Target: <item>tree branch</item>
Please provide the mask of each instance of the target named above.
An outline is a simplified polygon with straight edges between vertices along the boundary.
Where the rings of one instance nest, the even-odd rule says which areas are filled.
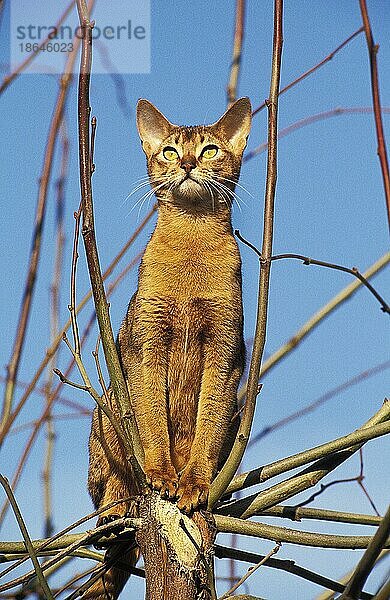
[[[311,258],[300,254],[290,253],[283,253],[285,254],[274,255],[267,259],[271,262],[283,259],[292,259],[301,260],[304,265],[316,265],[348,273],[354,276],[371,292],[381,305],[381,308],[383,312],[390,314],[390,307],[387,303],[376,290],[360,272],[356,267],[349,268],[342,265],[332,263]],[[239,230],[235,230],[235,234],[239,240],[252,249],[258,256],[261,264],[265,264],[266,260],[257,248],[240,234]]]
[[[268,525],[262,523],[244,520],[237,518],[219,515],[215,515],[215,521],[217,529],[221,533],[234,533],[271,540],[277,542],[294,544],[321,548],[358,549],[367,548],[373,539],[372,536],[348,536],[298,531],[293,529]],[[390,547],[390,538],[385,543],[386,548]]]
[[[361,428],[350,434],[336,439],[311,449],[274,462],[246,473],[242,473],[233,480],[225,492],[231,493],[263,482],[275,476],[283,473],[291,469],[302,466],[312,461],[324,458],[325,455],[344,450],[355,451],[359,449],[359,445],[375,437],[389,433],[390,429],[390,401],[385,401],[379,411],[364,424]]]
[[[133,453],[129,458],[137,478],[141,484],[145,480],[141,466],[143,460],[143,454],[129,398],[126,384],[119,361],[111,325],[108,306],[103,284],[95,235],[92,196],[89,124],[90,113],[89,90],[92,56],[92,32],[93,24],[89,19],[89,15],[85,0],[77,0],[80,22],[83,33],[79,85],[78,111],[79,127],[80,183],[82,200],[83,222],[82,230],[91,284],[102,343],[115,400],[120,411],[128,441]]]
[[[379,526],[377,531],[363,556],[359,562],[353,575],[340,598],[340,600],[356,600],[358,597],[381,552],[384,548],[390,534],[390,505]]]
[[[51,39],[52,31],[43,41],[39,46],[37,50],[33,50],[32,52],[28,54],[27,58],[16,67],[13,72],[5,76],[0,86],[0,95],[4,92],[13,81],[18,77],[20,73],[24,71],[27,67],[33,60],[39,54],[41,47],[45,47],[46,45]],[[74,0],[72,0],[69,4],[54,26],[55,29],[58,30],[60,26],[65,20],[73,8],[74,4]],[[78,45],[73,51],[74,57],[72,60],[74,64],[77,53]]]
[[[75,46],[74,52],[70,53],[65,66],[64,73],[61,78],[55,107],[50,126],[42,170],[39,182],[38,196],[33,237],[27,274],[14,344],[11,357],[7,367],[7,378],[4,396],[4,401],[0,426],[0,448],[5,435],[14,420],[10,421],[16,381],[25,340],[37,275],[40,256],[42,234],[46,211],[46,202],[52,169],[54,152],[67,97],[72,77],[72,71],[80,40],[75,38],[74,42]]]
[[[268,358],[264,362],[259,375],[262,377],[267,373],[287,355],[297,347],[306,337],[310,333],[331,313],[356,292],[362,284],[358,278],[343,289],[320,309],[282,346]],[[379,259],[364,272],[364,277],[368,279],[377,273],[387,265],[390,261],[390,251]],[[238,399],[241,403],[246,393],[246,383],[244,383],[238,393]]]
[[[261,363],[265,344],[267,320],[269,286],[270,280],[270,262],[267,261],[260,270],[257,316],[254,342],[249,372],[245,406],[238,433],[231,452],[224,466],[212,484],[209,496],[209,508],[211,508],[222,495],[235,473],[240,463],[248,442],[255,409]],[[277,174],[277,125],[278,103],[283,35],[283,0],[275,0],[274,7],[274,31],[270,91],[268,103],[268,138],[269,142],[268,151],[263,233],[262,254],[265,259],[269,259],[272,254],[274,208]]]
[[[311,582],[338,592],[342,592],[345,586],[339,583],[298,565],[292,560],[286,560],[270,558],[264,564],[264,566],[287,572]],[[215,554],[217,558],[228,558],[256,564],[262,557],[262,555],[216,545],[215,548]],[[370,594],[362,592],[360,598],[367,600],[374,597]]]
[[[229,596],[234,592],[261,566],[265,564],[268,560],[270,558],[277,553],[280,549],[282,543],[277,543],[271,550],[267,555],[260,559],[260,561],[254,566],[249,569],[228,591],[219,598],[219,600],[229,600]],[[234,597],[237,598],[237,596]]]
[[[293,132],[314,123],[338,116],[346,115],[363,114],[372,113],[373,109],[370,107],[336,107],[336,108],[314,114],[298,120],[290,125],[280,130],[278,134],[278,139],[281,139]],[[268,146],[268,142],[264,142],[259,145],[245,154],[243,160],[244,163],[252,159],[256,156],[266,151]],[[390,114],[390,107],[383,107],[381,110],[383,114]]]
[[[25,545],[34,567],[35,572],[37,576],[46,599],[49,600],[54,600],[53,596],[44,575],[40,564],[37,558],[36,553],[27,529],[12,490],[6,478],[0,475],[0,483],[4,489],[7,496],[12,507],[18,524],[24,540]]]
[[[379,157],[381,168],[387,209],[388,223],[390,228],[390,182],[389,167],[381,113],[381,108],[378,73],[377,66],[377,54],[380,46],[374,44],[369,17],[367,9],[366,0],[359,0],[360,7],[369,55],[370,63],[371,84],[376,131],[378,147],[377,152]]]
[[[318,63],[305,72],[280,90],[279,95],[284,93],[314,72],[328,62],[343,48],[358,35],[363,31],[363,27],[361,27],[352,34],[346,39],[328,55]],[[254,116],[266,107],[266,102],[264,102],[254,110],[252,114]]]
[[[246,2],[245,0],[236,0],[236,7],[235,26],[232,58],[229,82],[227,88],[227,102],[229,106],[237,99],[237,88],[241,62],[242,49],[244,33]]]
[[[381,517],[374,515],[358,514],[332,510],[323,509],[298,506],[277,505],[261,511],[261,516],[271,516],[290,519],[299,522],[305,519],[310,519],[355,524],[361,525],[378,526],[381,522]]]

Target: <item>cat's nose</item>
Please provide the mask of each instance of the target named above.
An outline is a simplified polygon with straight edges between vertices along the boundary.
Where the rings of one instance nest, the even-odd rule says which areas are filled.
[[[196,166],[195,158],[193,157],[188,157],[188,156],[182,158],[180,166],[187,173],[185,174],[189,174]]]

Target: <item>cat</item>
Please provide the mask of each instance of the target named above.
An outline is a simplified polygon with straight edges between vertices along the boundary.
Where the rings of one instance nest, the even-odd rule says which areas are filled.
[[[178,126],[173,124],[149,101],[140,99],[137,106],[137,126],[146,158],[149,178],[158,202],[158,217],[156,227],[146,248],[140,265],[138,285],[118,334],[117,346],[145,456],[144,468],[148,484],[166,498],[175,501],[179,509],[188,513],[206,504],[211,481],[230,451],[239,421],[237,417],[237,389],[244,366],[245,354],[244,344],[240,254],[232,232],[231,207],[251,124],[251,105],[248,98],[241,98],[234,103],[216,123],[205,126]],[[89,446],[90,460],[88,487],[96,508],[136,494],[138,490],[123,448],[107,418],[95,408]],[[128,577],[117,569],[104,575],[106,588],[116,598]],[[124,502],[102,513],[99,523],[128,513],[129,504]],[[86,596],[99,598],[96,586]],[[110,392],[111,409],[119,416]],[[136,555],[133,549],[126,559],[133,561]]]

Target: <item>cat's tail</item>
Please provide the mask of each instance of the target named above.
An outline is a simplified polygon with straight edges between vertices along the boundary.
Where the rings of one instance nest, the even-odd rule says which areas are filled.
[[[130,567],[135,565],[139,556],[139,549],[133,546],[129,549],[128,545],[119,544],[111,546],[106,552],[104,562],[101,569],[104,569],[102,574],[94,573],[86,584],[86,588],[81,597],[84,600],[116,600],[121,592],[127,581],[130,576]]]

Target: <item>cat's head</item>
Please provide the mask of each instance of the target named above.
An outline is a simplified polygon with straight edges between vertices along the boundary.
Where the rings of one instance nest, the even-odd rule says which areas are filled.
[[[137,102],[137,126],[147,160],[150,181],[160,202],[175,204],[185,209],[215,210],[231,208],[234,188],[239,176],[243,152],[245,148],[251,125],[251,105],[248,98],[241,98],[234,103],[217,122],[206,126],[180,126],[173,124],[151,103],[143,98]]]

